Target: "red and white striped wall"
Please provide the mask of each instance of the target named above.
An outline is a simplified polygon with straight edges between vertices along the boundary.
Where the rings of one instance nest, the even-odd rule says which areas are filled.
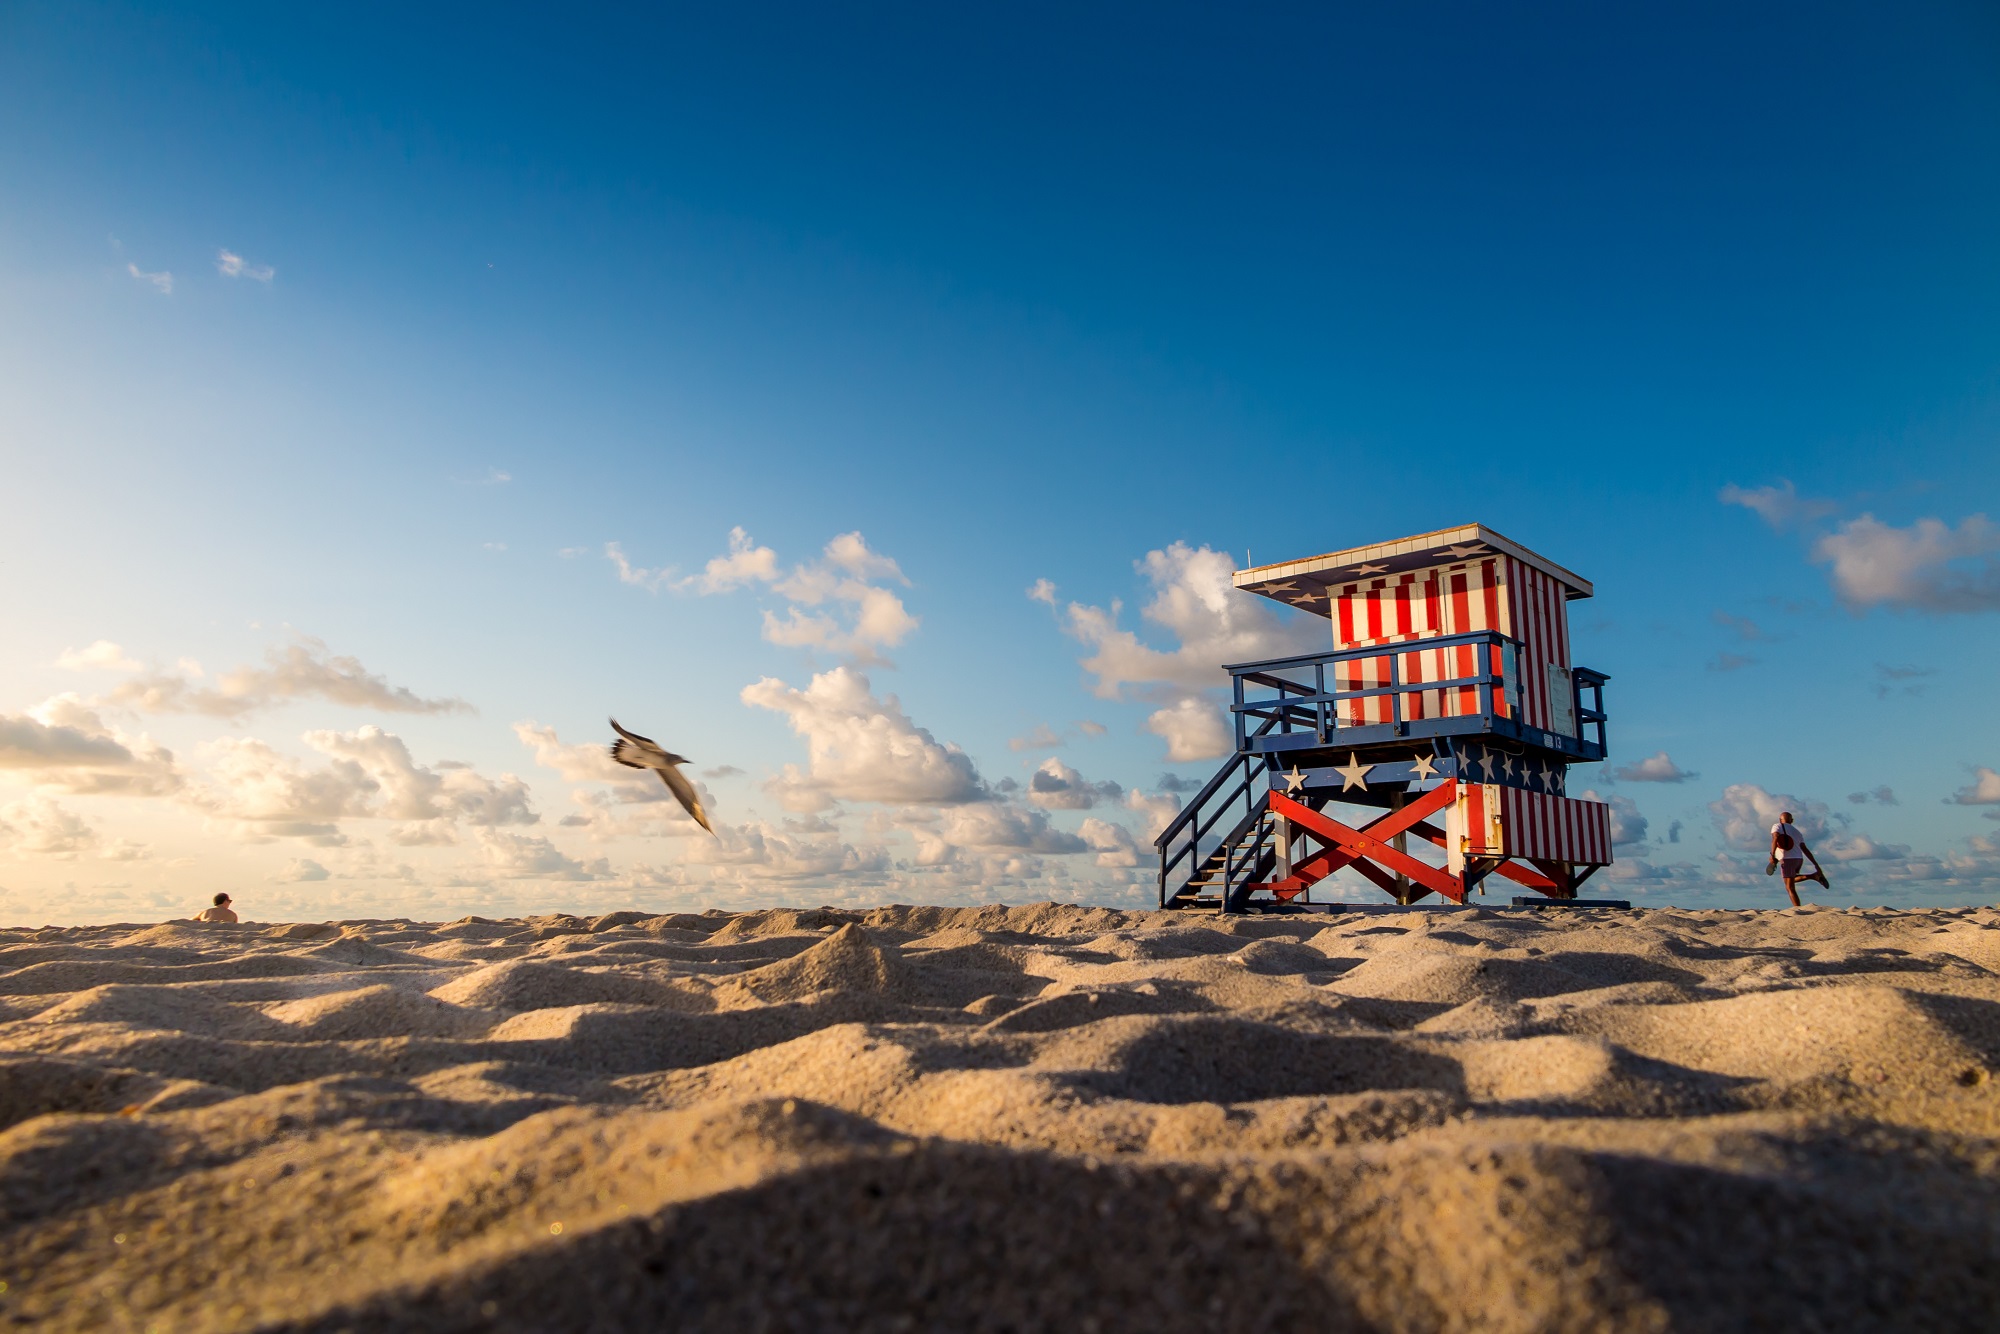
[[[1558,581],[1525,563],[1502,555],[1339,586],[1330,607],[1336,649],[1395,644],[1492,629],[1523,642],[1505,697],[1495,699],[1495,712],[1548,731],[1568,712],[1574,735],[1573,706],[1551,698],[1551,689],[1570,690],[1565,590]],[[1402,679],[1409,684],[1460,678],[1477,673],[1479,650],[1474,646],[1400,652]],[[1402,691],[1404,719],[1467,715],[1479,711],[1476,687]],[[1344,662],[1336,670],[1336,688],[1345,690],[1387,686],[1391,674],[1389,656]],[[1391,722],[1390,696],[1377,696],[1345,704],[1342,722],[1350,726]],[[1503,671],[1501,653],[1495,648],[1488,671]]]
[[[1452,822],[1453,832],[1463,835],[1462,854],[1476,857],[1505,856],[1589,865],[1608,865],[1613,861],[1609,805],[1493,784],[1461,784],[1457,816]]]
[[[1573,694],[1567,704],[1559,706],[1551,698],[1551,686],[1570,691],[1570,659],[1564,591],[1561,583],[1536,568],[1511,558],[1503,558],[1508,624],[1503,631],[1523,642],[1520,667],[1521,720],[1530,726],[1553,731],[1558,712],[1571,714],[1570,734],[1574,736]]]

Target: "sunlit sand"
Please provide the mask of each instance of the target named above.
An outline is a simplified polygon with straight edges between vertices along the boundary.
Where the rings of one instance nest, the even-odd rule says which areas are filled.
[[[0,1318],[48,1329],[1441,1329],[1980,1328],[2000,1305],[2000,1105],[1989,1072],[2000,1055],[2000,910],[1740,912],[1415,912],[1221,919],[1039,905],[407,923],[63,928],[0,933]]]

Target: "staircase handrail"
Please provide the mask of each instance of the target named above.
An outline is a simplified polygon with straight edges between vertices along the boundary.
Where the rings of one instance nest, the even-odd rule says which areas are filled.
[[[1220,858],[1219,872],[1222,879],[1222,893],[1226,898],[1235,883],[1237,876],[1249,863],[1238,858],[1234,850],[1241,848],[1269,810],[1269,788],[1250,801],[1249,808],[1232,829],[1215,843],[1204,859],[1199,856],[1202,839],[1231,808],[1238,795],[1246,795],[1255,782],[1255,769],[1245,775],[1243,782],[1222,801],[1213,815],[1196,827],[1185,844],[1170,857],[1164,856],[1159,877],[1161,902],[1164,907],[1170,898],[1166,887],[1175,868],[1185,861],[1190,880]],[[1244,856],[1256,855],[1245,848]]]
[[[1205,806],[1191,807],[1194,813],[1189,820],[1180,822],[1187,835],[1187,841],[1169,856],[1164,845],[1155,840],[1162,857],[1161,877],[1163,883],[1183,860],[1188,861],[1191,876],[1198,868],[1198,851],[1202,841],[1241,796],[1248,802],[1258,772],[1245,757],[1245,763],[1228,766],[1229,772],[1241,773],[1236,784],[1216,805],[1214,811],[1202,818]]]
[[[1200,810],[1251,757],[1239,750],[1233,763],[1225,765],[1216,772],[1195,797],[1182,807],[1154,840],[1156,850],[1164,854],[1168,843],[1184,826],[1194,819]],[[1262,736],[1276,726],[1277,718],[1270,718],[1251,735]],[[1200,832],[1208,832],[1205,827]]]

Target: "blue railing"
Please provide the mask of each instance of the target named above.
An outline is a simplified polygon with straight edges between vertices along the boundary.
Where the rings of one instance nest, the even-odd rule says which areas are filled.
[[[1606,725],[1607,718],[1603,701],[1603,686],[1610,679],[1606,674],[1587,668],[1573,668],[1571,673],[1577,694],[1577,719],[1580,738],[1585,727],[1594,726],[1596,730],[1595,738],[1584,737],[1585,745],[1594,746],[1598,759],[1607,754]],[[1582,693],[1590,690],[1592,698],[1587,704]]]
[[[1486,733],[1514,737],[1585,759],[1602,758],[1605,751],[1604,674],[1580,667],[1571,671],[1572,714],[1578,726],[1574,735],[1530,727],[1521,722],[1519,678],[1522,644],[1496,631],[1481,631],[1226,666],[1235,692],[1232,708],[1238,751],[1273,751],[1414,737]],[[1424,681],[1404,680],[1405,664],[1413,654],[1471,646],[1479,669],[1467,675]],[[1363,660],[1387,665],[1386,683],[1341,689],[1328,670]],[[1428,695],[1440,703],[1466,689],[1476,692],[1471,708],[1426,710],[1427,716],[1413,718],[1412,697]],[[1358,702],[1373,699],[1386,701],[1386,716],[1365,720],[1356,716]],[[1493,671],[1496,648],[1501,668]],[[1582,695],[1587,689],[1592,697],[1587,706]]]

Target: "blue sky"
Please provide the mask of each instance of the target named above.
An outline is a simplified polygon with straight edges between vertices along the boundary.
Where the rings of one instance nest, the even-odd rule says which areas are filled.
[[[0,5],[0,617],[0,917],[59,921],[158,916],[227,889],[255,916],[450,914],[649,904],[1149,898],[1148,833],[1179,778],[1203,777],[1204,666],[1316,635],[1217,591],[1226,569],[1479,520],[1594,579],[1599,597],[1574,608],[1578,660],[1611,673],[1613,770],[1664,752],[1681,781],[1577,774],[1621,807],[1620,885],[1654,902],[1770,902],[1745,832],[1774,800],[1804,805],[1840,861],[1834,902],[1991,901],[2000,887],[2000,733],[1988,687],[2000,638],[2000,462],[2000,19],[1986,6],[1432,6],[1399,10],[867,6],[630,12],[508,8]],[[610,712],[694,759],[724,838],[703,836],[590,759]]]

